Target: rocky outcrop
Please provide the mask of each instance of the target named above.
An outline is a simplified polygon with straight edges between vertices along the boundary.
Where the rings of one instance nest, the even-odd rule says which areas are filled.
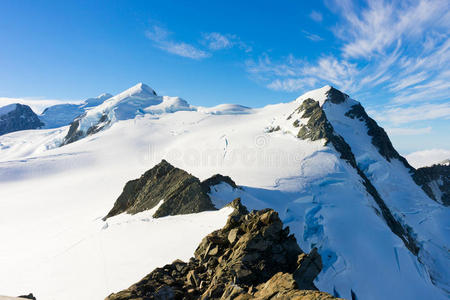
[[[222,183],[226,183],[232,187],[233,188],[239,188],[233,180],[228,176],[224,176],[220,174],[216,174],[203,181],[201,184],[205,192],[209,194],[211,187]]]
[[[342,103],[348,99],[349,97],[348,95],[338,90],[333,87],[330,87],[330,88],[326,93],[328,100],[335,104],[339,104]]]
[[[122,193],[118,198],[111,210],[104,219],[111,217],[124,212],[133,214],[154,208],[156,206],[162,202],[152,217],[161,217],[172,215],[195,213],[210,210],[216,210],[208,194],[212,186],[222,183],[225,183],[234,188],[239,188],[230,177],[217,174],[209,178],[202,182],[199,179],[183,170],[176,168],[163,159],[159,164],[143,174],[139,179],[132,180],[126,183]]]
[[[184,171],[173,166],[163,159],[159,164],[143,174],[139,179],[133,180],[126,183],[122,193],[116,201],[114,206],[104,219],[125,212],[133,214],[154,208],[157,205],[162,201],[162,203],[152,217],[161,217],[171,215],[195,213],[207,210],[216,210],[210,199],[204,190],[199,179]]]
[[[304,253],[299,247],[294,236],[289,234],[289,227],[284,228],[276,212],[270,209],[266,209],[249,213],[240,203],[240,199],[236,199],[231,204],[235,209],[223,228],[210,234],[203,239],[191,259],[187,263],[177,260],[171,264],[156,269],[141,280],[127,289],[109,296],[105,299],[112,300],[139,299],[336,299],[328,294],[319,292],[314,286],[313,281],[320,271],[322,267],[320,256],[314,248],[309,255]]]
[[[413,176],[414,181],[420,186],[430,198],[446,206],[450,206],[450,165],[442,164],[438,164],[428,167],[420,168],[416,170]]]
[[[19,296],[19,298],[28,299],[36,300],[36,296],[35,298],[34,295],[31,293],[27,294],[29,295],[25,295]]]
[[[0,108],[0,135],[6,134],[12,132],[23,130],[34,129],[42,127],[44,124],[40,121],[38,117],[32,110],[29,106],[16,103],[18,104],[11,104]]]

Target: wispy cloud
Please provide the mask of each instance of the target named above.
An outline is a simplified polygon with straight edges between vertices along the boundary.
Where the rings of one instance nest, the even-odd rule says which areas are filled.
[[[210,32],[212,33],[208,33],[204,34],[204,38],[206,42],[209,49],[214,50],[219,50],[224,49],[231,48],[233,45],[232,41],[226,36],[222,34],[215,32]]]
[[[430,133],[432,131],[432,127],[430,126],[422,128],[386,128],[386,132],[387,131],[389,135],[414,135],[418,135]]]
[[[444,0],[425,0],[402,2],[374,1],[366,1],[367,7],[363,9],[360,7],[356,7],[350,0],[336,0],[335,3],[339,9],[343,18],[344,22],[339,26],[335,30],[336,35],[346,42],[343,46],[344,55],[350,57],[362,57],[366,58],[378,54],[384,55],[387,49],[399,40],[412,40],[421,41],[423,37],[423,33],[427,31],[431,28],[444,28],[448,26],[449,18],[448,2]]]
[[[172,34],[165,29],[154,24],[153,29],[146,32],[146,37],[153,41],[155,46],[163,50],[176,55],[193,59],[200,59],[209,57],[212,55],[208,52],[200,49],[192,45],[187,43],[173,40],[170,36]]]
[[[296,91],[312,87],[321,82],[330,83],[340,87],[346,91],[352,88],[353,81],[352,79],[358,72],[355,65],[345,61],[339,61],[332,56],[326,56],[321,58],[313,64],[304,60],[299,59],[291,55],[279,61],[273,61],[266,53],[257,60],[247,60],[246,65],[248,72],[254,75],[259,79],[263,81],[267,81],[267,87],[275,90]]]
[[[331,84],[353,95],[371,95],[372,99],[378,97],[378,108],[375,112],[377,118],[393,125],[416,121],[449,118],[450,62],[450,11],[446,0],[423,0],[399,2],[393,2],[385,0],[367,1],[359,6],[350,0],[329,0],[333,5],[333,12],[338,13],[339,21],[330,29],[335,35],[340,51],[323,54],[313,61],[298,58],[291,54],[281,59],[275,59],[264,53],[257,59],[246,61],[247,72],[271,89],[287,91],[301,91],[327,84]],[[322,21],[322,15],[314,12],[309,16],[317,21]],[[305,30],[304,35],[313,40],[318,39]]]
[[[240,39],[237,35],[231,34],[223,34],[216,32],[212,32],[203,34],[204,44],[206,44],[209,49],[214,51],[231,48],[235,46],[246,52],[252,52],[252,47],[247,44]]]
[[[320,12],[314,11],[312,11],[309,15],[309,17],[313,20],[317,22],[321,22],[323,20],[323,16]]]
[[[428,104],[418,105],[403,107],[395,107],[382,110],[374,111],[370,111],[371,114],[374,115],[377,120],[390,122],[394,124],[401,124],[408,123],[416,121],[431,120],[441,118],[446,119],[450,119],[450,103],[442,103],[440,104]]]
[[[311,40],[316,42],[319,41],[323,40],[323,38],[318,35],[314,34],[311,33],[305,30],[302,30],[302,31],[306,38],[310,39]]]

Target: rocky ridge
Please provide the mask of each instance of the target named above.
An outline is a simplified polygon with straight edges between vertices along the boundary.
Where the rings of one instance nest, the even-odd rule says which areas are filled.
[[[159,205],[153,216],[155,218],[173,215],[195,213],[208,210],[216,210],[208,195],[211,186],[224,182],[237,189],[237,187],[230,177],[217,174],[202,182],[197,178],[181,169],[176,168],[163,159],[159,164],[143,174],[139,179],[132,180],[126,183],[122,193],[116,201],[113,207],[104,219],[111,217],[124,212],[133,214],[154,208]]]
[[[416,256],[420,249],[418,243],[415,239],[414,234],[411,228],[405,225],[394,216],[374,186],[364,172],[360,169],[350,146],[343,137],[336,133],[323,108],[318,101],[310,98],[304,100],[300,106],[288,117],[288,121],[296,115],[299,117],[293,121],[293,126],[298,128],[297,138],[314,141],[324,139],[326,145],[330,144],[340,153],[340,157],[348,162],[355,169],[362,180],[367,192],[373,197],[379,208],[375,208],[383,218],[393,233],[397,235],[404,243],[407,248]],[[389,161],[393,158],[399,159],[404,165],[412,171],[414,170],[407,162],[393,147],[387,135],[383,129],[377,125],[375,121],[368,116],[363,107],[359,104],[354,106],[346,113],[346,117],[353,118],[358,118],[366,123],[368,130],[368,134],[372,139],[372,143],[385,158]],[[326,92],[327,100],[334,104],[339,104],[349,99],[349,96],[332,87]]]
[[[191,259],[187,263],[178,260],[161,268],[156,269],[141,280],[127,289],[108,296],[107,300],[142,299],[242,299],[336,299],[330,295],[317,291],[313,281],[322,269],[321,257],[314,248],[308,255],[300,249],[294,236],[289,234],[289,227],[283,228],[283,224],[275,211],[271,209],[266,209],[249,213],[237,198],[230,204],[235,210],[229,217],[225,226],[221,229],[210,234],[203,239]]]

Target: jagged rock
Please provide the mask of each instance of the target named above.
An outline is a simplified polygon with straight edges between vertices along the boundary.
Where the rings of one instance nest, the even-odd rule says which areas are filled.
[[[40,121],[38,117],[32,110],[29,106],[17,103],[15,104],[11,104],[0,108],[0,135],[6,134],[12,132],[23,130],[34,129],[44,126],[44,124]]]
[[[348,95],[338,90],[333,87],[331,87],[326,93],[328,100],[335,104],[339,104],[342,103],[348,99],[349,97]]]
[[[313,290],[307,290],[299,289],[296,280],[294,280],[293,275],[288,273],[280,273],[282,272],[276,274],[269,280],[265,283],[257,287],[257,291],[252,298],[252,296],[245,299],[285,299],[318,300],[322,300],[337,299],[329,294]],[[240,297],[235,299],[241,299]]]
[[[430,198],[446,206],[450,206],[450,165],[442,164],[438,164],[428,167],[423,167],[416,170],[413,176],[414,181],[420,186]]]
[[[240,199],[236,199],[229,205],[235,208],[224,227],[206,236],[195,251],[194,256],[187,264],[178,260],[161,268],[156,269],[141,280],[126,290],[110,295],[105,299],[112,300],[139,299],[275,299],[336,299],[329,295],[316,291],[313,281],[321,269],[321,259],[315,249],[309,255],[302,252],[298,245],[294,236],[289,234],[289,227],[283,228],[283,224],[274,210],[266,209],[249,213],[242,205]],[[299,287],[311,290],[307,291],[300,290]]]
[[[296,270],[293,275],[300,289],[312,289],[315,287],[310,285],[320,272],[322,269],[322,263],[320,255],[318,253],[315,247],[307,256],[304,252],[299,256],[297,262],[298,266]]]
[[[111,210],[104,219],[114,216],[123,212],[132,214],[151,209],[163,201],[152,217],[162,217],[171,215],[195,213],[208,210],[216,210],[208,195],[212,186],[222,183],[228,184],[234,188],[239,188],[230,177],[217,174],[202,182],[197,178],[186,172],[173,166],[163,159],[160,163],[145,173],[138,179],[132,180],[126,183],[122,193],[118,198]]]
[[[232,187],[234,188],[238,188],[238,187],[232,179],[228,176],[224,176],[220,174],[216,174],[203,181],[201,184],[207,194],[208,193],[210,192],[210,187],[221,183],[223,182],[228,184]]]
[[[171,215],[194,213],[209,210],[215,210],[214,206],[202,187],[199,179],[180,169],[174,167],[163,159],[163,161],[145,173],[138,179],[130,181],[125,185],[122,193],[116,201],[114,206],[104,219],[125,212],[132,214],[151,209],[163,201],[153,216],[160,217]]]

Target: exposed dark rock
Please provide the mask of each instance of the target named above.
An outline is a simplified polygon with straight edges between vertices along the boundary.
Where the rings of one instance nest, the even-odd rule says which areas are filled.
[[[80,123],[79,119],[75,119],[70,125],[69,130],[63,141],[62,145],[65,145],[76,141],[82,138],[84,133],[78,130]]]
[[[346,116],[353,119],[357,118],[361,121],[365,122],[365,124],[368,129],[368,134],[372,139],[372,144],[378,149],[379,153],[389,161],[392,159],[397,159],[403,163],[408,169],[412,171],[414,170],[409,164],[404,157],[403,157],[396,151],[391,142],[387,134],[384,129],[379,126],[376,121],[369,117],[361,104],[355,104],[351,108],[345,115]]]
[[[329,91],[326,92],[326,93],[328,100],[335,104],[337,104],[345,102],[345,100],[349,98],[349,96],[336,89],[333,87],[331,87]]]
[[[122,193],[116,201],[112,209],[107,215],[105,219],[124,212],[133,214],[154,208],[158,204],[163,201],[153,216],[154,217],[161,217],[171,215],[195,213],[207,210],[214,210],[216,209],[201,184],[199,179],[184,171],[174,167],[163,159],[163,161],[145,173],[138,179],[127,182]]]
[[[69,144],[78,140],[86,136],[88,136],[96,133],[100,131],[106,127],[110,125],[110,123],[111,123],[106,114],[102,115],[102,116],[96,124],[88,128],[86,132],[83,132],[83,131],[79,129],[80,125],[80,119],[82,119],[85,115],[86,114],[82,114],[82,115],[75,119],[70,125],[70,126],[69,130],[62,143],[61,146]]]
[[[36,300],[36,299],[32,293],[27,294],[29,295],[24,295],[18,297],[20,298],[29,299]]]
[[[211,186],[213,186],[217,185],[221,183],[226,183],[232,187],[234,188],[238,188],[238,187],[232,179],[228,176],[224,176],[220,174],[216,174],[203,181],[201,184],[203,188],[206,193],[209,193],[210,191]]]
[[[381,197],[376,189],[364,173],[357,165],[356,160],[349,144],[345,141],[343,137],[337,134],[331,124],[328,120],[324,111],[317,101],[310,99],[306,99],[295,112],[302,113],[301,118],[309,118],[307,124],[300,127],[297,137],[303,139],[309,139],[313,141],[321,139],[325,139],[325,144],[331,143],[340,154],[341,158],[346,160],[357,172],[362,179],[367,192],[371,195],[379,207],[384,220],[394,234],[401,238],[405,245],[413,254],[417,255],[419,251],[419,247],[415,239],[412,229],[408,227],[395,218],[384,201]],[[353,106],[354,111],[347,116],[352,117],[359,116],[368,122],[369,133],[372,137],[372,142],[377,146],[379,144],[385,156],[389,154],[391,158],[397,158],[405,164],[408,168],[413,169],[404,158],[399,155],[393,147],[387,135],[382,128],[378,126],[374,120],[367,116],[361,105]],[[344,101],[348,96],[335,90],[331,93],[335,99],[335,103],[340,103],[339,101]]]
[[[277,127],[271,127],[267,128],[267,132],[270,133],[275,132],[281,130],[280,126],[275,126]]]
[[[328,139],[333,133],[333,129],[331,125],[327,119],[325,113],[321,107],[318,102],[312,99],[306,99],[300,106],[297,110],[299,112],[303,112],[302,118],[309,118],[307,124],[300,127],[297,137],[304,139],[309,139],[313,141],[321,139]]]
[[[307,139],[314,141],[321,139],[325,139],[325,143],[327,144],[331,142],[343,159],[347,160],[352,166],[356,167],[356,162],[350,147],[340,135],[335,134],[333,127],[327,118],[325,113],[317,101],[307,98],[296,111],[302,113],[301,118],[309,118],[306,125],[301,125],[300,129],[297,135],[298,138]]]
[[[29,106],[16,103],[18,104],[11,104],[0,108],[0,135],[6,134],[12,132],[23,130],[34,129],[44,126],[38,117],[32,110]],[[3,109],[4,113],[1,113]]]
[[[442,165],[438,164],[433,166],[420,168],[416,170],[413,176],[414,181],[420,186],[430,198],[446,206],[450,206],[450,165]]]
[[[321,260],[315,249],[309,255],[303,253],[297,244],[294,236],[289,234],[289,227],[283,229],[283,225],[276,212],[270,209],[249,212],[241,204],[238,198],[230,205],[236,208],[223,229],[214,232],[205,237],[200,244],[191,259],[186,263],[178,260],[161,268],[156,269],[141,280],[127,289],[107,297],[108,300],[143,299],[290,299],[336,299],[328,294],[317,291],[313,283],[314,279],[321,270]]]

